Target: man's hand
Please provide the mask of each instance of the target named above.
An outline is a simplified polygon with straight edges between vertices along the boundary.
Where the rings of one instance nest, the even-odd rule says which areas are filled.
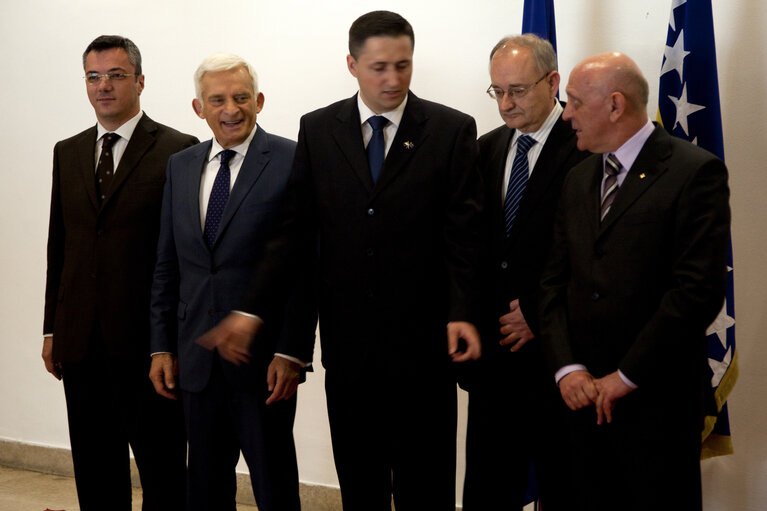
[[[597,424],[601,425],[606,418],[607,423],[612,423],[612,411],[617,404],[618,400],[634,390],[622,380],[617,371],[616,371],[593,381],[599,394],[596,402],[597,420]]]
[[[596,403],[598,396],[598,391],[593,377],[588,371],[578,370],[565,375],[559,382],[559,389],[563,399],[567,405],[572,410],[577,410]]]
[[[62,367],[61,363],[53,361],[53,336],[46,336],[44,339],[41,355],[45,365],[46,370],[59,380],[62,379],[61,371]]]
[[[266,402],[267,405],[283,399],[290,399],[295,393],[297,389],[300,373],[300,365],[292,361],[276,355],[268,367],[267,376],[267,381],[268,389],[271,393]]]
[[[501,324],[500,331],[504,338],[500,341],[500,345],[505,346],[510,345],[510,351],[515,352],[519,350],[529,341],[534,338],[534,336],[527,323],[523,315],[519,304],[519,300],[516,299],[509,303],[509,312],[499,318],[499,323]]]
[[[448,352],[454,362],[463,362],[472,359],[478,359],[481,354],[481,345],[479,333],[473,324],[462,321],[448,322],[447,329]],[[465,350],[459,351],[459,341],[461,338],[465,343]]]
[[[157,394],[169,399],[177,400],[176,380],[178,373],[178,364],[177,359],[172,353],[159,353],[152,355],[149,377]]]
[[[195,341],[200,345],[211,351],[216,349],[222,358],[236,365],[250,362],[250,347],[253,339],[263,325],[263,321],[259,319],[233,312],[212,329]]]

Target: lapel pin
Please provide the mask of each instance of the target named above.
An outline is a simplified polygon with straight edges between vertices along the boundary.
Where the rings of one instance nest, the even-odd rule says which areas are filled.
[[[414,143],[410,141],[407,141],[403,144],[406,149],[413,149],[414,147]]]
[[[646,174],[644,173],[642,173],[639,175],[640,179],[644,179],[646,176]]]

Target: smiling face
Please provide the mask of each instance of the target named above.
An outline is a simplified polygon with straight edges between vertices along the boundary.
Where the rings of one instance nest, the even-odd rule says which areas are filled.
[[[264,101],[264,96],[260,93],[256,94],[253,87],[253,82],[247,70],[243,66],[234,69],[206,72],[201,78],[201,102],[198,98],[193,100],[193,108],[199,117],[205,119],[218,142],[225,150],[238,145],[246,140],[256,123],[257,114],[261,111]]]
[[[554,70],[536,85],[543,75],[536,66],[531,50],[524,47],[514,47],[501,49],[493,55],[490,68],[491,86],[496,87],[504,91],[529,87],[522,97],[510,98],[508,93],[503,94],[502,98],[497,100],[500,115],[509,128],[517,129],[524,133],[529,133],[537,131],[546,119],[554,106],[554,99],[559,86],[559,74]]]
[[[366,105],[377,114],[393,110],[404,100],[408,92],[412,74],[412,67],[413,45],[411,39],[405,35],[396,37],[384,36],[377,36],[369,37],[359,52],[357,59],[348,54],[347,59],[348,70],[358,79],[361,98]]]
[[[126,77],[122,80],[107,79],[103,78],[94,84],[86,83],[88,98],[93,107],[99,122],[108,130],[113,131],[140,112],[140,104],[139,97],[144,87],[144,75]],[[91,51],[86,57],[84,73],[96,73],[101,75],[111,73],[134,74],[136,69],[130,62],[128,55],[122,48],[113,48],[101,51]]]

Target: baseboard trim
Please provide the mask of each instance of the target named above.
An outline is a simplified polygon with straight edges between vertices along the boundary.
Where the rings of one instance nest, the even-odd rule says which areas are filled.
[[[0,439],[0,465],[11,468],[27,470],[61,476],[73,477],[74,473],[70,449],[60,448],[5,439]],[[335,511],[341,509],[340,489],[333,487],[300,482],[300,493],[303,509],[314,511]],[[237,503],[255,505],[254,499],[248,474],[237,472]],[[140,484],[134,460],[131,458],[131,473],[133,486],[139,488]]]

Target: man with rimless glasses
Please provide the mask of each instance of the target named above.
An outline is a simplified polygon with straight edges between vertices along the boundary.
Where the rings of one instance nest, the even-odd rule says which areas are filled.
[[[83,59],[87,95],[97,116],[97,125],[55,145],[54,154],[42,357],[47,370],[64,384],[78,500],[82,511],[109,509],[131,511],[129,444],[133,451],[143,487],[143,510],[184,510],[186,443],[181,403],[156,395],[149,379],[149,301],[159,228],[159,215],[168,156],[198,142],[196,138],[155,122],[141,111],[139,97],[144,88],[140,51],[131,40],[118,36],[99,36],[84,50]]]
[[[505,124],[479,138],[480,163],[485,189],[488,259],[483,266],[483,319],[481,323],[482,357],[462,381],[470,393],[463,507],[466,511],[522,509],[532,459],[545,508],[562,509],[555,498],[568,496],[561,483],[553,480],[557,467],[551,458],[561,454],[555,443],[559,436],[551,428],[556,422],[557,407],[562,407],[552,379],[546,370],[537,336],[538,280],[548,254],[555,210],[563,180],[568,170],[587,155],[576,148],[576,138],[569,123],[561,119],[563,106],[556,98],[560,80],[555,52],[550,43],[532,34],[503,38],[493,49],[490,56],[491,84],[486,93],[498,104],[499,112]]]

